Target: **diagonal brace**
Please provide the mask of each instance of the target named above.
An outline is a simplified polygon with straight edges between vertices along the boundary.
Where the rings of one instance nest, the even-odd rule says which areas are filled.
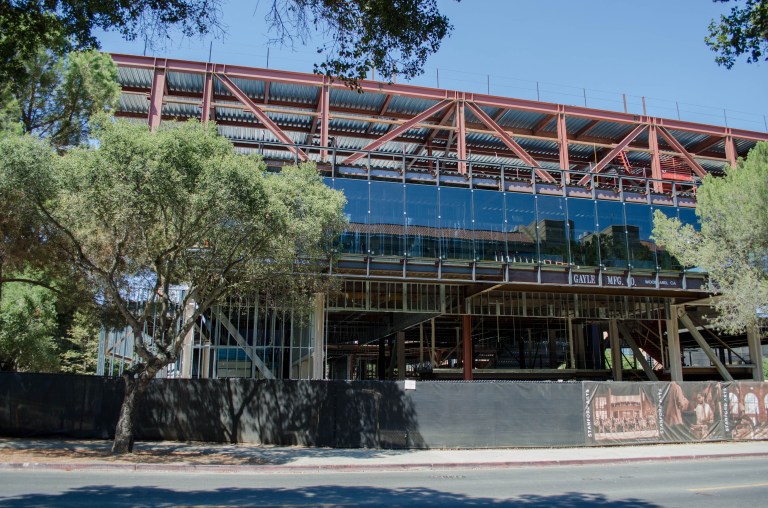
[[[488,115],[478,106],[471,102],[466,102],[466,105],[481,122],[496,133],[503,143],[510,149],[527,165],[535,169],[536,174],[545,181],[549,183],[554,183],[557,181],[547,171],[543,170],[535,159],[529,154],[505,131]]]
[[[227,89],[272,133],[283,143],[289,146],[286,147],[303,161],[309,160],[307,154],[297,147],[292,145],[296,145],[293,141],[275,122],[271,120],[267,114],[263,111],[229,78],[225,75],[217,72],[216,76]]]
[[[629,345],[633,352],[634,356],[639,361],[644,372],[650,381],[658,381],[658,377],[647,361],[642,351],[632,336],[630,331],[624,323],[618,322],[617,327],[625,342]]]
[[[454,101],[446,99],[441,101],[419,114],[415,116],[371,143],[361,149],[361,151],[351,155],[342,162],[345,164],[350,164],[359,159],[365,156],[365,152],[374,150],[407,131],[415,125],[427,119],[451,105]]]
[[[236,341],[240,347],[244,350],[247,355],[266,379],[274,379],[274,375],[259,356],[248,346],[247,342],[227,317],[220,312],[218,308],[212,309],[212,313],[224,327],[227,331]]]
[[[611,161],[621,152],[643,131],[647,128],[647,125],[641,124],[638,125],[604,157],[592,169],[592,173],[598,173],[604,170]],[[578,181],[578,185],[584,185],[589,181],[590,175],[586,175]]]
[[[680,142],[671,135],[664,127],[658,126],[657,129],[658,133],[683,157],[697,176],[704,178],[707,173],[703,168],[683,146]]]
[[[678,311],[678,320],[685,326],[709,359],[715,366],[718,371],[725,381],[733,381],[734,379],[708,344],[693,322],[682,307]]]

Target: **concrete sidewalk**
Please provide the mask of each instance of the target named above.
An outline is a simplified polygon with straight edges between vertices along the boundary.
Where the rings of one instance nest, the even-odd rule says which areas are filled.
[[[0,470],[97,470],[166,471],[268,473],[307,473],[315,471],[366,471],[432,469],[485,468],[587,464],[603,464],[638,461],[705,460],[745,457],[768,459],[768,441],[596,447],[447,450],[396,450],[277,447],[241,444],[142,442],[136,444],[134,455],[116,457],[109,454],[111,442],[44,439],[0,439]]]

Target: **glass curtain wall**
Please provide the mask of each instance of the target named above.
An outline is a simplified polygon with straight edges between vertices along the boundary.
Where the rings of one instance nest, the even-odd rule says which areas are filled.
[[[565,265],[643,270],[681,270],[679,263],[652,241],[653,215],[657,209],[669,217],[679,217],[683,223],[700,227],[694,209],[600,200],[418,184],[336,178],[332,185],[345,193],[347,200],[345,211],[351,224],[339,242],[343,253],[464,261],[470,260],[519,264]]]

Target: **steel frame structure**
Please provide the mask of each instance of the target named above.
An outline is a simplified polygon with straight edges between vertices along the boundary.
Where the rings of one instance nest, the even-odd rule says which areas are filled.
[[[276,141],[282,142],[302,161],[309,156],[294,144],[319,145],[324,161],[334,138],[356,138],[355,150],[342,163],[353,164],[374,150],[392,151],[391,142],[410,147],[406,154],[430,156],[440,151],[456,160],[459,174],[467,172],[467,163],[479,157],[510,161],[532,168],[543,183],[570,183],[570,170],[599,174],[612,165],[619,170],[630,152],[636,155],[625,171],[659,180],[666,176],[665,160],[683,169],[672,176],[688,182],[742,158],[757,141],[768,141],[768,133],[764,133],[648,116],[482,94],[362,80],[357,91],[373,100],[340,100],[350,90],[343,84],[318,75],[285,71],[127,55],[111,55],[120,69],[137,69],[151,74],[151,79],[123,87],[123,94],[142,95],[148,99],[146,112],[121,109],[117,115],[145,119],[153,130],[165,119],[196,117],[205,122],[213,120],[222,126],[259,128],[267,131]],[[171,75],[196,76],[200,86],[176,87],[169,85]],[[302,89],[301,97],[283,93],[279,98],[271,90],[280,85]],[[168,111],[170,105],[191,106],[197,110],[196,115]],[[250,96],[243,87],[256,81],[261,91]],[[247,112],[234,118],[217,114],[223,109]],[[559,179],[550,174],[548,169],[563,170]],[[577,180],[583,185],[589,183],[586,175]]]
[[[164,121],[196,118],[204,123],[212,121],[241,149],[252,151],[265,146],[288,153],[296,161],[312,160],[330,166],[330,172],[359,170],[370,180],[373,166],[387,158],[402,157],[398,170],[404,184],[411,168],[420,163],[422,174],[440,183],[443,174],[455,179],[454,185],[498,185],[506,191],[505,168],[522,172],[528,178],[517,191],[652,203],[665,194],[678,206],[678,185],[694,190],[684,200],[695,203],[695,185],[707,174],[718,174],[761,141],[768,141],[767,133],[627,113],[450,90],[362,80],[356,92],[321,75],[160,58],[113,54],[123,83],[119,116],[145,121],[153,131]],[[674,310],[656,332],[638,320],[633,330],[612,318],[608,331],[613,347],[613,379],[621,379],[621,368],[615,368],[620,341],[636,350],[659,340],[658,359],[664,360],[672,379],[682,379],[681,366],[669,358],[679,358],[678,317],[685,327],[699,328],[682,313]],[[433,359],[435,318],[449,313],[401,314],[401,323],[390,323],[389,330],[398,333],[390,369],[405,377],[406,332],[418,329],[423,358],[424,323],[432,320]],[[458,376],[472,380],[478,356],[473,354],[473,315],[468,311],[458,313],[454,354],[464,370]],[[512,280],[506,275],[490,284],[478,275],[482,268],[471,262],[473,278],[456,280],[467,303],[483,293],[500,299]],[[378,280],[420,281],[408,272],[409,260],[402,259],[391,275],[377,275]],[[701,296],[701,285],[689,289],[683,276],[681,299],[666,293],[675,306]],[[366,257],[356,275],[344,276],[348,282],[368,279],[372,260]],[[543,275],[554,273],[537,266],[534,279],[521,289],[542,288]],[[596,287],[579,288],[605,297],[623,290],[602,287],[602,281]],[[571,317],[561,318],[569,337],[572,359],[575,334]],[[628,198],[622,182],[640,181],[641,190]],[[661,297],[658,271],[648,291]],[[599,186],[604,177],[615,183],[613,192]],[[750,350],[759,351],[759,339],[750,338]],[[713,362],[724,377],[728,371],[714,358]],[[376,350],[382,372],[382,342]],[[697,331],[693,335],[699,345],[706,342]],[[440,283],[439,277],[422,280],[428,284]],[[645,339],[637,333],[644,328],[651,331]],[[354,351],[367,351],[371,344],[363,344]],[[643,368],[650,379],[654,375],[644,363]],[[574,290],[568,267],[569,292]],[[477,323],[483,321],[484,312],[474,317]],[[348,312],[338,307],[330,312]]]

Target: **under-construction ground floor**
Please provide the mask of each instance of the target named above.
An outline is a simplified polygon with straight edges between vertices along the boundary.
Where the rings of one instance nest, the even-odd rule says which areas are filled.
[[[304,316],[290,310],[271,308],[261,298],[230,298],[206,313],[189,334],[179,361],[164,374],[168,377],[195,378],[231,378],[380,380],[387,379],[472,380],[514,379],[523,380],[764,380],[762,344],[768,343],[765,326],[740,335],[723,335],[710,325],[711,301],[703,292],[670,294],[597,288],[560,287],[545,291],[534,285],[529,292],[510,285],[359,280],[346,279],[332,295],[315,295],[311,311]],[[101,349],[103,374],[115,375],[133,360],[130,332],[105,332]]]

